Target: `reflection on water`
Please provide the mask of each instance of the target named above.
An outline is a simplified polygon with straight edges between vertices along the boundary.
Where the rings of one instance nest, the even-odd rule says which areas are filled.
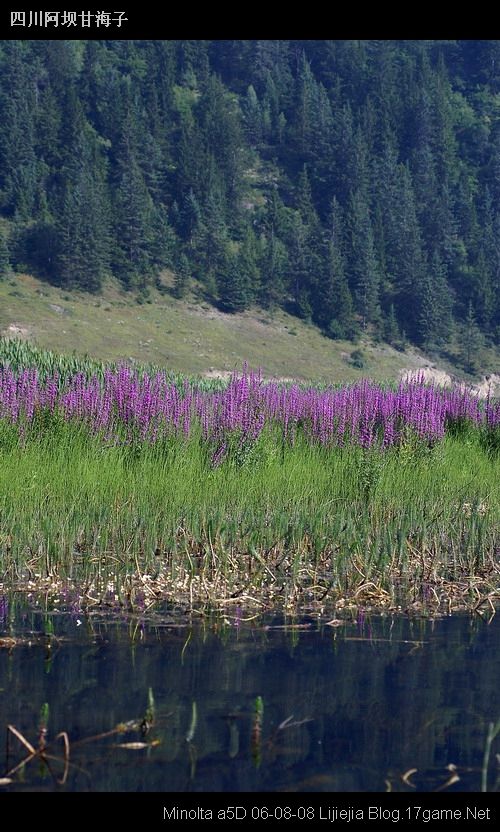
[[[56,785],[64,771],[63,738],[53,745],[52,774],[36,759],[17,772],[7,790],[56,789],[95,791],[397,791],[422,790],[479,791],[487,725],[500,719],[500,616],[488,623],[462,616],[432,621],[382,618],[321,627],[311,621],[309,628],[291,629],[276,626],[197,628],[163,620],[121,622],[96,615],[88,618],[69,614],[9,613],[4,600],[0,630],[0,730],[10,723],[34,746],[38,742],[41,706],[49,703],[48,739],[66,730],[72,747],[66,785]],[[130,730],[78,745],[80,741],[135,719],[137,729],[147,710],[149,688],[154,695],[155,719],[151,730]],[[9,760],[0,755],[0,778],[29,752],[11,735]],[[496,745],[493,742],[487,789],[496,789]],[[12,635],[22,640],[14,647],[8,642]]]

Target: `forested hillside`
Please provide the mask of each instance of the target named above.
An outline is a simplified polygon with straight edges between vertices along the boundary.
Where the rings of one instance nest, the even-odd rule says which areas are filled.
[[[231,313],[257,304],[266,308],[281,307],[313,322],[330,338],[354,338],[364,331],[398,346],[407,340],[430,351],[444,351],[458,343],[463,368],[473,372],[481,345],[500,344],[500,41],[243,41],[3,41],[0,56],[0,273],[25,270],[62,287],[98,291],[108,274],[147,299],[150,284],[163,287],[159,276],[166,267],[176,275],[172,292],[181,298],[195,285],[209,301]]]

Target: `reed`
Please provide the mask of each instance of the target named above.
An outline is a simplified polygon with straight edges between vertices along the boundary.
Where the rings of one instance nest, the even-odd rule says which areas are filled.
[[[167,597],[191,604],[250,604],[296,608],[350,602],[366,606],[441,608],[445,603],[484,610],[497,600],[500,498],[500,462],[495,445],[500,413],[497,401],[481,403],[464,390],[443,391],[417,382],[392,389],[366,382],[347,388],[311,389],[263,383],[258,374],[236,374],[224,390],[203,390],[190,383],[175,384],[165,375],[138,374],[127,368],[104,368],[102,376],[81,372],[61,380],[53,375],[41,376],[34,367],[16,373],[7,366],[0,370],[0,581],[14,585],[48,586],[62,580],[77,583],[95,601],[108,597],[133,607]]]

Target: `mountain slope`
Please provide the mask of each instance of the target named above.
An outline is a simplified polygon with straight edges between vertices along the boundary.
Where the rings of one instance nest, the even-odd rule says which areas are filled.
[[[262,367],[265,376],[332,383],[359,378],[368,375],[379,380],[397,379],[403,372],[433,365],[429,358],[414,349],[399,353],[388,345],[367,340],[355,344],[327,339],[317,329],[281,311],[272,318],[264,311],[255,309],[234,315],[220,312],[205,304],[201,305],[191,300],[178,300],[152,289],[150,301],[140,304],[115,281],[107,282],[99,298],[90,293],[64,291],[25,274],[0,283],[0,335],[26,339],[48,349],[108,360],[158,364],[186,374],[220,375],[242,367],[244,360],[253,368]]]
[[[66,290],[98,291],[111,276],[146,300],[163,269],[175,273],[175,293],[180,299],[199,287],[195,300],[229,313],[278,308],[316,326],[333,340],[376,337],[399,347],[405,341],[455,362],[470,374],[486,368],[488,351],[500,341],[500,41],[302,41],[298,40],[198,41],[24,41],[0,42],[0,276],[26,271]]]

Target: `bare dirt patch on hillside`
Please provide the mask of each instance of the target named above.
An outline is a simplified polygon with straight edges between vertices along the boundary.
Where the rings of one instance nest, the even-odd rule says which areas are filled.
[[[18,323],[12,323],[1,333],[4,337],[21,338],[27,338],[31,335],[29,328]]]
[[[421,379],[428,383],[433,383],[439,386],[448,387],[455,384],[459,386],[464,387],[473,392],[480,398],[486,398],[489,396],[497,396],[500,392],[500,376],[496,374],[487,375],[483,376],[482,380],[474,384],[467,384],[443,370],[428,365],[417,370],[406,368],[401,371],[401,380],[406,381]]]

